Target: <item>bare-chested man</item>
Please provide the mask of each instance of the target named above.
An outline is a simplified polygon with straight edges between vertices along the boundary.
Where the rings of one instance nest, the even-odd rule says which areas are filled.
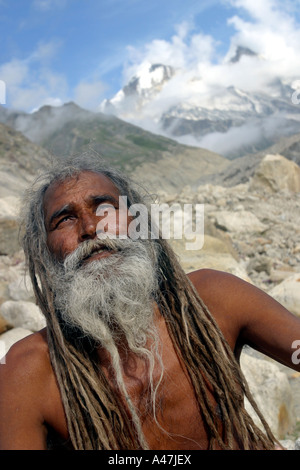
[[[0,449],[44,449],[62,446],[68,449],[180,449],[274,449],[276,443],[266,423],[264,432],[255,426],[244,407],[244,396],[253,402],[238,364],[241,348],[246,344],[293,368],[300,370],[291,361],[293,341],[300,339],[300,320],[263,292],[230,274],[205,269],[185,275],[166,240],[161,239],[103,238],[97,231],[106,209],[113,206],[116,214],[115,227],[117,235],[124,234],[132,218],[128,216],[126,228],[120,216],[119,195],[126,196],[129,205],[143,202],[137,192],[116,171],[105,168],[99,160],[82,161],[71,166],[58,165],[37,182],[31,190],[25,215],[23,245],[38,305],[46,318],[47,327],[15,344],[7,354],[5,364],[0,365]],[[99,216],[99,206],[104,211]]]

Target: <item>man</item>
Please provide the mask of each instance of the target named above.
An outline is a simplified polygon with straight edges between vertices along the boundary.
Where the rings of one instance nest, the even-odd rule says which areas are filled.
[[[15,344],[7,354],[6,361],[0,368],[0,449],[44,449],[62,446],[68,449],[181,449],[275,449],[276,441],[252,399],[238,364],[239,354],[246,343],[292,368],[292,342],[300,338],[300,321],[265,293],[232,275],[205,269],[186,275],[166,241],[161,238],[133,239],[127,236],[133,219],[129,211],[125,224],[119,197],[126,197],[128,207],[144,202],[134,188],[115,171],[104,167],[98,159],[89,161],[85,158],[65,166],[60,164],[40,178],[29,194],[24,216],[23,245],[37,302],[47,321],[47,327]],[[244,396],[250,400],[265,427],[265,432],[256,427],[244,407]],[[109,224],[102,223],[112,207],[116,216],[112,226],[117,237],[109,237]]]

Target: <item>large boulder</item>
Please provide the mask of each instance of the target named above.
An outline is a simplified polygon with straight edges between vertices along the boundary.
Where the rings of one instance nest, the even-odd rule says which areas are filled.
[[[11,328],[11,326],[0,314],[0,335],[6,331]]]
[[[3,303],[0,308],[0,312],[3,318],[14,327],[21,327],[33,331],[38,331],[46,326],[46,322],[45,319],[37,305],[31,302],[19,300],[19,301],[8,300]]]
[[[231,232],[240,233],[261,233],[265,232],[268,228],[268,226],[264,224],[252,213],[248,211],[243,210],[237,211],[231,211],[226,210],[213,213],[213,217],[215,218],[215,223],[217,227],[223,230]]]
[[[287,433],[292,429],[295,424],[293,394],[286,374],[280,370],[276,364],[270,361],[255,357],[243,352],[241,356],[241,367],[244,374],[249,385],[250,390],[260,410],[275,436],[279,439],[283,439]],[[257,426],[262,427],[261,422],[247,399],[245,403],[246,408]]]
[[[239,260],[235,258],[233,253],[229,244],[218,238],[205,234],[204,239],[204,244],[200,250],[185,250],[185,244],[181,241],[176,240],[171,242],[171,244],[175,252],[178,256],[182,267],[188,273],[200,269],[207,268],[227,272],[235,275],[249,282],[251,282],[243,265]]]
[[[276,286],[271,289],[268,293],[270,295],[281,304],[295,315],[300,316],[300,273],[296,273],[291,275],[284,280]]]
[[[300,167],[294,162],[278,154],[274,155],[269,154],[264,157],[258,166],[252,178],[252,181],[250,187],[253,190],[262,189],[271,192],[278,192],[284,190],[291,192],[300,192]]]
[[[9,196],[0,199],[0,255],[12,255],[17,252],[20,248],[19,239],[19,225],[18,221],[19,199],[13,196]]]
[[[30,301],[34,299],[34,295],[30,278],[28,274],[22,273],[18,273],[13,281],[7,285],[9,298],[16,301],[21,300]]]

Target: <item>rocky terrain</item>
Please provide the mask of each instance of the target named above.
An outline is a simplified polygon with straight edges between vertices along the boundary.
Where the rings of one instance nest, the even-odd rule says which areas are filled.
[[[235,274],[261,288],[287,307],[294,314],[300,317],[300,168],[295,162],[275,152],[254,156],[230,163],[221,156],[204,152],[196,158],[194,148],[186,148],[184,154],[163,154],[155,162],[144,161],[129,173],[143,186],[147,186],[158,202],[179,203],[204,204],[204,246],[198,250],[186,250],[185,240],[171,240],[186,272],[201,268],[218,269]],[[50,157],[47,151],[29,141],[22,134],[0,124],[0,176],[1,180],[0,213],[0,359],[14,342],[44,326],[44,320],[35,304],[30,284],[25,272],[24,259],[18,240],[18,210],[24,189],[40,167],[44,166]],[[242,366],[252,391],[274,432],[290,449],[300,434],[300,374],[246,348],[242,356]]]

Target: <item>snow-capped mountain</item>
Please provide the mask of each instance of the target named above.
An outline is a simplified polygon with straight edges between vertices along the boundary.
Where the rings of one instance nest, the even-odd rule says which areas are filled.
[[[143,63],[136,75],[112,98],[101,103],[101,111],[112,114],[150,131],[174,138],[183,143],[204,147],[230,157],[234,157],[261,150],[275,143],[278,138],[300,132],[300,105],[295,105],[291,98],[295,90],[295,77],[284,82],[275,75],[265,73],[266,61],[250,49],[245,47],[237,47],[232,56],[223,64],[214,68],[188,71],[162,64]],[[236,86],[243,84],[243,80],[246,86]]]
[[[153,64],[147,63],[142,65],[137,75],[131,78],[127,85],[125,85],[111,100],[105,100],[101,105],[101,111],[118,115],[119,111],[130,114],[133,110],[137,111],[146,105],[160,93],[163,88],[165,83],[171,79],[174,75],[175,71],[173,67],[167,66],[160,64]]]

